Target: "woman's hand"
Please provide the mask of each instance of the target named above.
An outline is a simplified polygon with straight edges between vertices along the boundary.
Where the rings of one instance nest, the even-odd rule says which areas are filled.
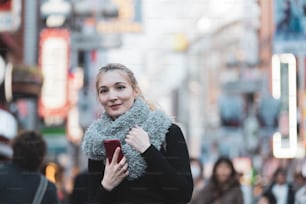
[[[125,157],[122,158],[118,164],[117,161],[117,160],[119,156],[120,149],[118,146],[115,151],[111,162],[110,163],[108,159],[106,159],[106,163],[105,168],[103,179],[102,178],[101,184],[103,187],[109,191],[110,191],[122,182],[123,179],[129,174],[128,169],[128,165],[127,161]]]
[[[142,129],[141,127],[137,126],[135,126],[135,127],[131,129],[129,133],[127,135],[125,140],[127,144],[131,145],[132,147],[141,153],[145,152],[149,147],[151,145],[149,137],[147,132]]]

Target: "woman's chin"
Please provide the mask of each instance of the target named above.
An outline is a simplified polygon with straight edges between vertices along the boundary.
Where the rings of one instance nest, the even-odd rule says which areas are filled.
[[[113,120],[117,119],[121,114],[122,116],[122,113],[116,112],[117,113],[111,112],[113,113],[108,113],[108,114]]]

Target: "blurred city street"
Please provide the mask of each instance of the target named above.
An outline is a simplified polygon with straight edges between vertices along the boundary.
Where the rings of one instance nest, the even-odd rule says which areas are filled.
[[[42,133],[48,145],[47,159],[41,172],[58,187],[60,203],[69,203],[69,196],[72,192],[75,176],[87,170],[87,159],[80,147],[84,134],[91,122],[100,117],[103,111],[96,97],[96,75],[99,69],[108,63],[120,63],[125,65],[135,73],[145,98],[167,112],[183,130],[188,146],[190,157],[199,159],[203,165],[204,180],[211,176],[213,164],[219,156],[225,155],[231,158],[239,175],[239,180],[242,185],[245,204],[255,204],[262,192],[272,181],[274,171],[281,166],[288,171],[287,179],[294,187],[296,193],[306,182],[306,0],[42,0],[0,0],[0,154],[7,151],[1,143],[8,144],[13,136],[7,136],[23,130],[37,130]],[[299,176],[304,177],[303,181],[298,180]]]

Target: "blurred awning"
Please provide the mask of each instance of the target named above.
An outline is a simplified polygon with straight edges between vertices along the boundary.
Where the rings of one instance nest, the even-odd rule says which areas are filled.
[[[43,76],[40,70],[36,66],[20,65],[14,65],[12,75],[12,86],[13,98],[24,98],[37,97],[41,94],[41,90],[43,82]]]

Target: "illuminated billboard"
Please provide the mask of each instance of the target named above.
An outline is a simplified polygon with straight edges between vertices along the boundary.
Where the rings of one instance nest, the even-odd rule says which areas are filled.
[[[40,35],[39,65],[42,72],[44,78],[44,82],[42,88],[41,95],[39,103],[39,110],[40,116],[42,116],[47,124],[57,124],[63,122],[64,118],[66,118],[68,110],[68,73],[70,58],[70,32],[66,29],[43,29]]]
[[[273,155],[278,158],[292,158],[296,157],[297,153],[297,98],[296,75],[296,61],[295,57],[291,54],[281,54],[279,55],[273,55],[272,60],[272,94],[275,99],[280,99],[281,102],[279,122],[279,128],[277,132],[273,135]]]

